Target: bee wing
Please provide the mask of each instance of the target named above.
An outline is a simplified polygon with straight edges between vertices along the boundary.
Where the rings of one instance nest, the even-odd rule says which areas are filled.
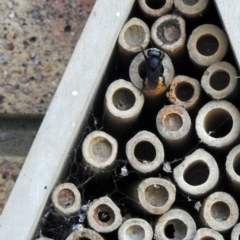
[[[148,66],[146,66],[147,73],[148,85],[151,91],[153,91],[157,88],[159,80],[159,77],[161,73],[161,69],[159,67],[154,70]]]

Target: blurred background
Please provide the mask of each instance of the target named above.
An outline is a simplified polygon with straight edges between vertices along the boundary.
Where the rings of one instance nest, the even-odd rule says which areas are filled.
[[[39,128],[42,120],[47,110],[63,74],[77,42],[80,37],[93,6],[96,0],[1,0],[0,5],[0,213],[1,213],[17,178],[26,157]]]

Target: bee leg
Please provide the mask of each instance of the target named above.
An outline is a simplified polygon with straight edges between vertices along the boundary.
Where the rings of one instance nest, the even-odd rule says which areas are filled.
[[[148,62],[148,58],[145,53],[143,48],[141,46],[141,51],[144,56],[146,62],[147,60]]]

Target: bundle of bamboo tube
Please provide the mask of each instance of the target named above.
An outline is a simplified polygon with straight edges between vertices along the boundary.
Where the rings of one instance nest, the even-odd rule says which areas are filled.
[[[52,195],[53,213],[66,222],[72,221],[70,225],[66,223],[66,230],[63,238],[57,237],[45,230],[48,225],[42,228],[42,234],[53,239],[114,239],[127,240],[176,239],[181,240],[228,239],[235,240],[240,238],[239,211],[239,197],[237,192],[240,188],[240,116],[238,99],[239,89],[235,64],[229,55],[229,46],[226,34],[221,28],[211,21],[211,17],[213,7],[209,0],[168,0],[164,1],[150,0],[138,0],[140,13],[130,19],[123,27],[118,39],[119,61],[129,73],[125,79],[112,79],[112,83],[107,87],[104,100],[102,102],[104,116],[101,130],[92,131],[84,138],[79,159],[74,163],[80,170],[72,177],[68,177],[71,181],[58,185]],[[155,87],[150,86],[156,82]],[[85,175],[81,178],[78,174]]]

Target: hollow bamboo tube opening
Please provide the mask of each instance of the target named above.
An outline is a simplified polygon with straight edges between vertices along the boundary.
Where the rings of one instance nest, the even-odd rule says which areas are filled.
[[[66,239],[67,240],[104,240],[104,238],[99,234],[93,230],[86,228],[81,227],[83,226],[79,226],[76,230],[71,233]]]
[[[201,228],[200,230],[199,228],[194,238],[192,239],[195,240],[224,240],[223,236],[221,234],[214,230],[209,228]]]
[[[138,89],[130,82],[121,79],[115,81],[109,86],[105,95],[105,120],[106,128],[111,132],[116,134],[125,131],[135,123],[139,116],[141,112],[144,102],[144,97]]]
[[[152,240],[153,236],[153,232],[152,228],[148,222],[142,219],[138,218],[133,218],[126,220],[120,227],[118,231],[118,239],[121,240],[128,240],[132,239],[137,240]]]
[[[216,187],[219,180],[219,171],[218,166],[214,158],[209,153],[202,149],[198,149],[184,159],[184,161],[174,168],[173,173],[174,180],[177,187],[183,192],[191,197],[198,198],[205,196],[210,192]]]
[[[141,10],[147,19],[155,19],[160,17],[166,14],[172,10],[173,2],[173,0],[163,0],[159,1],[151,0],[138,0],[139,5]]]
[[[211,98],[219,100],[231,97],[236,93],[238,80],[236,77],[237,77],[237,72],[236,70],[230,63],[221,61],[223,62],[218,62],[213,64],[209,67],[207,69],[204,73],[201,80],[201,85],[204,90]]]
[[[235,225],[238,219],[239,215],[239,211],[238,206],[236,202],[232,196],[224,192],[215,192],[207,197],[204,202],[200,210],[200,218],[204,226],[211,228],[219,232],[225,232],[231,228]]]
[[[78,213],[81,203],[81,197],[80,193],[74,184],[70,183],[62,183],[64,184],[59,184],[55,189],[52,194],[52,198],[51,199],[54,206],[57,212],[64,216],[70,216]]]
[[[155,233],[154,235],[156,240],[178,239],[184,239],[186,240],[191,239],[195,236],[196,232],[196,225],[193,219],[187,212],[180,209],[171,209],[163,215],[159,217],[155,225]]]
[[[91,170],[96,172],[104,170],[108,170],[112,167],[113,167],[115,159],[116,159],[118,148],[118,144],[115,138],[114,138],[108,134],[102,131],[93,131],[85,138],[82,147],[82,152],[84,164],[88,166]]]
[[[121,225],[122,221],[122,217],[120,211],[120,210],[115,204],[109,197],[102,197],[98,199],[93,201],[90,205],[87,214],[88,222],[91,228],[92,228],[96,231],[102,233],[107,233],[111,232],[115,230]]]
[[[210,24],[203,24],[205,25],[201,25],[194,30],[191,34],[188,41],[187,47],[190,59],[197,65],[201,67],[207,67],[214,63],[222,60],[222,59],[225,55],[228,48],[228,41],[225,33],[218,27],[214,25]]]
[[[174,5],[177,10],[185,17],[190,18],[194,18],[201,17],[202,13],[206,10],[208,6],[209,0],[174,0]]]
[[[140,183],[137,188],[137,198],[142,208],[149,213],[156,215],[160,215],[163,214],[170,209],[175,200],[176,191],[175,187],[170,181],[160,178],[147,178]]]
[[[240,188],[240,145],[237,145],[230,151],[227,157],[226,164],[226,171],[227,179],[232,188],[239,192]]]
[[[211,147],[216,148],[225,148],[230,146],[238,139],[240,131],[240,114],[237,108],[232,104],[223,100],[218,101],[212,101],[203,106],[198,113],[196,120],[196,129],[198,136],[202,142]]]
[[[191,120],[188,113],[183,107],[175,105],[169,105],[161,109],[157,115],[156,120],[156,125],[159,133],[164,140],[170,145],[184,145],[188,138],[190,134],[191,126]]]
[[[146,131],[141,131],[128,141],[126,147],[126,154],[129,161],[132,167],[138,171],[145,174],[150,173],[157,170],[160,167],[164,160],[164,151],[163,146],[159,139],[153,133]]]
[[[231,233],[231,240],[239,240],[240,236],[240,223],[239,223],[235,225]]]
[[[156,20],[152,26],[151,31],[151,36],[152,40],[157,47],[161,49],[165,52],[171,57],[175,57],[182,53],[184,49],[186,40],[186,30],[185,23],[184,19],[179,16],[170,14],[163,16]]]
[[[148,27],[145,22],[144,23],[141,19],[135,18],[131,18],[123,27],[120,33],[118,40],[118,44],[120,53],[125,57],[125,59],[133,56],[139,52],[141,51],[141,46],[144,50],[148,45],[150,40],[150,31]]]
[[[201,89],[199,82],[195,79],[186,76],[180,75],[179,75],[174,78],[166,95],[171,103],[184,107],[186,110],[190,110],[195,108],[199,102]]]
[[[159,83],[155,91],[151,91],[148,87],[147,82],[148,81],[146,72],[144,67],[145,61],[143,53],[139,53],[133,60],[130,65],[129,74],[131,81],[138,89],[143,90],[143,93],[146,98],[146,99],[151,100],[153,103],[158,97],[163,96],[163,94],[167,89],[171,83],[175,73],[173,65],[171,60],[168,55],[164,53],[164,57],[162,61],[163,69],[163,74],[165,81],[165,85],[163,84],[163,80],[161,76],[159,79]],[[145,53],[148,57],[148,51],[149,49],[145,50],[144,51]],[[144,81],[146,86],[144,89],[143,88],[144,86]]]

